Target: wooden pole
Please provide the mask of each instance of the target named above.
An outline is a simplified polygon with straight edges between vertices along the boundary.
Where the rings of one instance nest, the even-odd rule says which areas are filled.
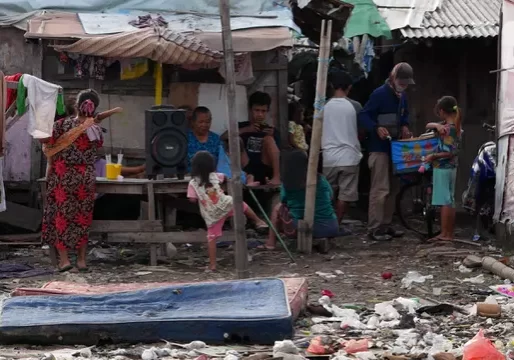
[[[245,229],[245,216],[243,212],[243,200],[241,174],[241,169],[240,146],[238,125],[236,109],[236,90],[234,56],[230,19],[230,11],[229,0],[219,0],[219,5],[221,21],[223,46],[227,89],[228,123],[229,144],[232,178],[230,184],[231,194],[233,198],[234,214],[235,252],[236,275],[240,279],[249,278],[247,247]]]
[[[314,106],[313,128],[312,132],[308,165],[304,219],[298,223],[298,250],[308,254],[312,253],[312,230],[314,219],[316,188],[317,186],[317,171],[321,142],[323,119],[323,107],[325,103],[326,88],[331,44],[330,41],[332,30],[332,20],[328,21],[328,27],[324,19],[322,22],[318,64],[316,94]]]

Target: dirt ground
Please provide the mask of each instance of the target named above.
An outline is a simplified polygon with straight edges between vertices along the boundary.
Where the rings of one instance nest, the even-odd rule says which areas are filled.
[[[251,259],[249,267],[251,277],[305,277],[309,282],[309,301],[316,301],[320,296],[321,290],[327,289],[335,294],[334,304],[360,304],[370,306],[377,303],[394,299],[400,296],[408,298],[420,298],[440,302],[449,302],[456,305],[465,305],[484,300],[488,286],[502,282],[479,269],[471,273],[459,273],[458,266],[467,254],[499,256],[499,251],[487,243],[481,245],[459,244],[429,244],[421,242],[418,237],[408,233],[402,238],[385,243],[372,242],[365,236],[363,224],[356,222],[351,225],[354,235],[334,240],[334,247],[326,254],[315,253],[307,256],[292,252],[297,263],[291,263],[285,251],[249,251]],[[33,278],[0,280],[0,287],[5,293],[17,287],[40,287],[48,281],[67,281],[96,284],[139,282],[188,282],[235,279],[234,262],[234,253],[232,249],[218,249],[218,273],[204,273],[207,262],[206,248],[184,245],[179,248],[175,258],[156,267],[147,266],[149,259],[148,249],[127,247],[112,248],[98,247],[91,249],[90,260],[91,273],[65,273]],[[7,262],[28,263],[37,267],[50,268],[49,258],[40,247],[27,248],[11,248]],[[433,275],[433,279],[407,289],[401,289],[401,281],[408,271],[415,271],[423,275]],[[484,284],[463,283],[462,279],[472,277],[483,273],[486,279]],[[468,228],[461,228],[457,234],[458,238],[470,240],[472,231]],[[385,272],[392,272],[392,279],[384,280],[381,275]]]

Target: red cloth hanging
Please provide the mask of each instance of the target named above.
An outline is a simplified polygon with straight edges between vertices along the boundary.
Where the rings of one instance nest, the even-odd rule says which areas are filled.
[[[17,89],[9,89],[8,87],[7,92],[7,100],[5,109],[7,110],[16,100],[17,93]],[[18,73],[13,75],[7,76],[5,76],[5,81],[8,82],[17,82],[21,78],[23,74],[22,73]]]

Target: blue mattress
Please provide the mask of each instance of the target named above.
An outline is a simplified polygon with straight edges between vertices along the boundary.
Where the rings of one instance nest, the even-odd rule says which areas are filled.
[[[0,344],[22,343],[39,344],[82,344],[87,345],[113,343],[159,342],[163,339],[179,342],[199,340],[214,344],[230,342],[261,344],[272,344],[277,340],[293,337],[293,324],[284,282],[279,279],[250,280],[181,285],[138,291],[85,296],[35,296],[17,297],[6,300],[3,305],[0,320]]]

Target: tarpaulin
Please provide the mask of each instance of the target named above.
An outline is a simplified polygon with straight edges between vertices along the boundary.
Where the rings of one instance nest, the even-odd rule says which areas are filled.
[[[197,12],[215,14],[219,14],[219,0],[175,0],[171,1],[153,0],[111,0],[107,1],[103,0],[86,0],[73,2],[66,0],[0,0],[0,14],[7,15],[16,14],[45,9],[57,9],[76,12],[103,12],[107,13],[118,12],[125,10],[136,10],[148,12],[152,12],[156,11],[163,12]],[[236,14],[256,14],[263,11],[272,11],[288,9],[287,0],[279,0],[275,1],[263,0],[239,0],[230,2],[231,13]]]

